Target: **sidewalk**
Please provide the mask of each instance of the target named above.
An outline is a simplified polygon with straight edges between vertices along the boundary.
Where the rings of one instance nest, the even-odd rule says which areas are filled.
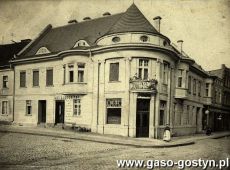
[[[91,141],[92,142],[105,143],[119,145],[130,146],[135,147],[156,148],[173,147],[189,145],[194,144],[196,140],[201,140],[209,138],[220,138],[226,136],[230,136],[230,132],[224,132],[214,133],[210,136],[206,136],[205,134],[198,134],[190,136],[173,137],[171,142],[164,142],[163,140],[147,138],[134,138],[126,137],[111,135],[103,135],[94,133],[86,132],[85,133],[77,132],[70,130],[64,130],[60,128],[54,128],[48,127],[50,128],[36,127],[29,127],[13,125],[0,125],[0,132],[11,133],[18,133],[34,135],[45,136],[61,138],[65,138],[73,140]]]

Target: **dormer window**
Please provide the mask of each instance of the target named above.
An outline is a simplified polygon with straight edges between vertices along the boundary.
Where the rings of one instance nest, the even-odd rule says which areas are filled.
[[[166,46],[167,45],[167,41],[164,40],[163,42],[163,46]]]
[[[35,53],[38,54],[47,54],[51,52],[46,48],[46,47],[42,47]]]
[[[140,41],[145,42],[147,42],[149,39],[149,37],[145,35],[144,35],[140,37]]]
[[[112,40],[115,44],[116,43],[120,41],[120,37],[113,37]]]
[[[78,47],[87,46],[88,48],[89,44],[84,40],[81,40],[77,41],[73,48]]]

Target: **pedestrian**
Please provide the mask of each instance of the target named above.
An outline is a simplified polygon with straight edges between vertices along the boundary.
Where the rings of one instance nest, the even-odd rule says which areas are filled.
[[[164,130],[163,139],[164,141],[169,142],[171,139],[171,134],[169,125],[167,124]]]

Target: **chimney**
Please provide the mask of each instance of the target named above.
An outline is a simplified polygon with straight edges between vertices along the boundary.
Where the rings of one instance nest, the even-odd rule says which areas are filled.
[[[160,29],[161,19],[163,19],[159,16],[157,16],[152,19],[156,22],[157,28],[159,30],[157,30],[160,34]]]
[[[71,24],[78,23],[76,19],[72,19],[74,20],[70,20],[69,19],[68,24]]]
[[[108,12],[106,12],[102,15],[105,16],[109,16],[112,15]]]
[[[86,17],[82,19],[85,20],[83,21],[90,20],[92,19],[90,17]]]
[[[180,51],[182,55],[183,47],[183,42],[185,41],[181,40],[178,40],[177,42],[180,47]]]
[[[226,68],[225,64],[221,64],[221,68],[223,69]]]

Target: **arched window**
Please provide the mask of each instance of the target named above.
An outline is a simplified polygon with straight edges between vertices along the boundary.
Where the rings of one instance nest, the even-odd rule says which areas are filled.
[[[46,54],[51,52],[45,47],[42,47],[40,48],[39,49],[36,53],[37,54]]]

